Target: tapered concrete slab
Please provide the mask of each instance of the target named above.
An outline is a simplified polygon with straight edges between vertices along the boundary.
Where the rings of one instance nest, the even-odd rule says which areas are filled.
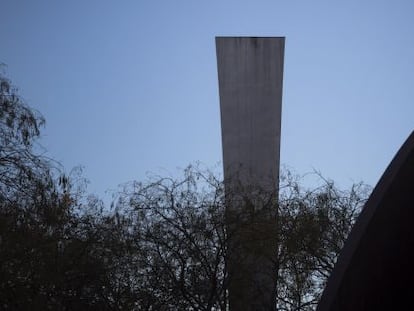
[[[216,39],[220,100],[222,133],[223,159],[225,177],[237,176],[243,183],[253,184],[273,189],[278,185],[280,142],[281,114],[284,49],[284,38],[268,37],[264,38],[240,37],[217,37]]]
[[[284,46],[284,38],[270,37],[265,38],[251,37],[217,37],[216,41],[221,115],[223,156],[226,198],[228,203],[226,212],[227,232],[229,237],[227,253],[227,263],[229,279],[229,302],[231,311],[274,310],[274,256],[276,249],[276,205],[264,207],[260,202],[257,191],[251,192],[252,188],[262,192],[266,196],[277,197],[279,166],[281,116]]]

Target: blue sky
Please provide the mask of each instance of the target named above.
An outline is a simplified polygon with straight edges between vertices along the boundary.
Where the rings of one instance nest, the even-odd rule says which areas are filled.
[[[144,179],[147,172],[174,175],[177,169],[197,160],[211,167],[221,161],[220,119],[214,36],[286,36],[282,126],[281,162],[302,173],[315,169],[344,186],[360,179],[374,186],[397,150],[414,128],[414,1],[239,1],[103,1],[20,1],[4,0],[0,6],[0,62],[6,63],[8,75],[17,86],[28,104],[43,113],[47,121],[41,142],[48,149],[48,155],[60,161],[68,170],[77,165],[83,165],[90,183],[89,190],[105,198],[105,190],[116,188],[118,184],[134,179]]]

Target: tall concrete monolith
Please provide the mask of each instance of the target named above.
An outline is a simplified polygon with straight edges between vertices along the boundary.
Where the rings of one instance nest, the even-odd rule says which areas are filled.
[[[222,136],[223,161],[227,207],[226,206],[227,246],[227,266],[229,286],[229,305],[231,311],[270,310],[275,309],[275,272],[277,241],[277,197],[278,193],[282,90],[284,55],[284,37],[216,37]]]

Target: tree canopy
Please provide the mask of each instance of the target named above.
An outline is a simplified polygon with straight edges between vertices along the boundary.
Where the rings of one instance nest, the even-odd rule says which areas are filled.
[[[36,153],[34,147],[45,119],[24,103],[17,91],[6,77],[0,77],[0,308],[6,310],[178,310],[228,310],[228,289],[232,282],[226,262],[232,233],[225,221],[226,201],[223,182],[215,173],[197,166],[188,166],[178,178],[154,176],[143,182],[130,182],[122,185],[111,207],[107,206],[96,196],[87,194],[78,178],[64,173],[55,162]],[[356,184],[347,190],[340,190],[334,183],[319,176],[319,187],[305,188],[300,178],[285,168],[281,176],[278,200],[263,200],[277,214],[277,226],[272,229],[277,237],[277,247],[269,251],[274,252],[275,310],[313,310],[345,240],[368,195],[369,188],[362,184]],[[239,218],[233,226],[243,225]]]

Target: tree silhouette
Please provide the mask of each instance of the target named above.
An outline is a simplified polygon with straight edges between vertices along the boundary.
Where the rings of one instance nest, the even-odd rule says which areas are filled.
[[[43,117],[25,104],[7,78],[0,75],[0,309],[7,310],[227,310],[229,289],[235,280],[227,264],[227,255],[241,247],[232,236],[243,231],[243,247],[250,246],[253,253],[256,243],[262,243],[264,235],[277,242],[269,246],[268,251],[273,268],[275,310],[313,310],[345,240],[370,190],[362,184],[354,184],[350,190],[342,190],[319,175],[320,186],[310,189],[303,187],[300,179],[285,168],[282,172],[278,198],[262,189],[244,189],[235,197],[247,213],[226,213],[229,202],[224,195],[223,181],[210,171],[189,165],[178,178],[155,176],[144,182],[132,182],[124,184],[111,207],[106,207],[98,197],[85,193],[80,170],[64,175],[55,162],[36,153],[34,147],[44,121]],[[263,219],[266,213],[274,214],[276,221],[264,226]],[[240,263],[252,260],[249,256],[239,256]],[[249,226],[257,220],[260,226]],[[250,254],[244,251],[239,254]]]

